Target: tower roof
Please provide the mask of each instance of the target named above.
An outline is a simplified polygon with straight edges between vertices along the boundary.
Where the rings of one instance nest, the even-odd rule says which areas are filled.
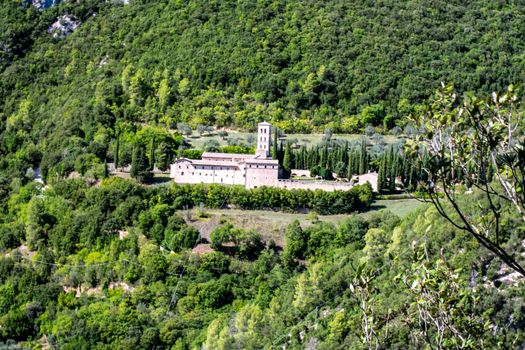
[[[271,126],[271,124],[265,121],[258,124],[260,126]]]

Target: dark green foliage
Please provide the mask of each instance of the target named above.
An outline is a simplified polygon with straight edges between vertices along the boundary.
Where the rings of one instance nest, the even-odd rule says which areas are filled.
[[[349,190],[329,192],[318,190],[289,190],[270,187],[260,187],[250,190],[237,186],[204,185],[206,184],[192,185],[175,184],[171,187],[169,198],[176,199],[178,205],[192,207],[197,206],[201,203],[210,208],[220,208],[226,205],[234,206],[243,209],[278,209],[292,211],[308,208],[312,209],[321,214],[349,213],[358,210],[367,208],[372,198],[372,190],[368,184],[353,187]]]
[[[282,165],[282,177],[285,178],[289,178],[291,173],[291,171],[294,167],[294,161],[290,143],[288,142],[287,142],[285,147],[283,160]]]
[[[197,244],[200,237],[199,231],[195,228],[191,226],[184,225],[179,231],[175,232],[171,229],[165,229],[164,235],[163,246],[171,250],[176,251],[180,251],[180,250],[194,247]]]
[[[201,257],[201,263],[200,261],[199,271],[208,272],[217,277],[223,274],[227,273],[230,265],[230,261],[226,255],[220,252],[213,252],[205,254]]]
[[[352,216],[346,219],[342,220],[339,224],[336,237],[337,242],[342,245],[355,244],[359,248],[364,246],[364,236],[366,233],[368,226],[368,222],[360,216],[356,215],[352,215]]]
[[[212,231],[210,236],[211,240],[211,246],[215,249],[225,251],[243,258],[254,259],[258,254],[258,253],[264,249],[264,245],[259,234],[253,231],[234,228],[230,223],[216,228]]]
[[[132,157],[130,175],[135,178],[139,182],[145,182],[149,180],[152,175],[150,171],[150,165],[146,157],[145,151],[145,147],[138,143],[136,143],[133,148],[133,153]]]
[[[295,220],[292,224],[288,225],[286,231],[285,244],[285,248],[284,255],[286,259],[304,259],[306,255],[306,251],[308,246],[307,236],[301,227],[299,221]]]
[[[316,165],[311,168],[310,169],[310,176],[313,177],[318,177],[318,175],[321,179],[328,180],[334,180],[334,178],[333,174],[331,170],[321,166],[317,165]]]
[[[44,177],[66,177],[75,167],[75,160],[84,153],[94,154],[102,164],[106,157],[123,166],[131,162],[133,135],[145,124],[174,129],[181,123],[181,133],[202,124],[205,132],[210,125],[254,130],[256,122],[266,119],[285,131],[322,131],[329,127],[333,132],[357,132],[370,123],[376,126],[405,125],[402,117],[418,111],[440,81],[452,81],[460,92],[489,92],[499,90],[523,76],[523,38],[524,18],[522,7],[510,2],[493,4],[481,1],[467,4],[438,1],[429,10],[422,1],[388,2],[378,6],[371,2],[348,3],[335,0],[321,3],[282,2],[254,3],[249,2],[210,4],[202,1],[178,2],[131,2],[127,7],[99,1],[65,2],[44,12],[9,0],[2,8],[0,30],[0,140],[1,168],[9,168],[23,175],[29,166],[40,163]],[[155,136],[153,143],[156,151],[150,150],[151,139],[144,143],[150,167],[154,159],[163,170],[177,148]],[[54,39],[47,31],[51,23],[64,14],[73,15],[83,23],[74,33],[64,39]],[[26,156],[16,159],[12,154],[26,150]],[[353,168],[353,172],[366,172],[366,166]],[[159,159],[158,153],[167,154],[167,159]],[[86,167],[77,163],[83,173]]]

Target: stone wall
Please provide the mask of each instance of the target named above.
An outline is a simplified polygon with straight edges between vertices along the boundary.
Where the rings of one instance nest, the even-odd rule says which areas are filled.
[[[337,190],[344,191],[348,190],[354,186],[350,183],[329,181],[305,181],[297,180],[279,179],[275,187],[286,189],[307,189],[314,190],[318,189],[330,192]]]

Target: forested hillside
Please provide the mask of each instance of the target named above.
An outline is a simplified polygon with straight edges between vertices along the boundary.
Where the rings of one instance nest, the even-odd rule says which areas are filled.
[[[5,0],[0,7],[0,348],[229,350],[234,349],[505,349],[525,347],[525,239],[525,148],[521,83],[525,80],[525,1],[393,1],[206,0],[54,1]],[[161,183],[161,172],[177,156],[199,158],[204,151],[253,153],[253,135],[236,131],[252,131],[262,119],[274,124],[272,156],[280,162],[284,177],[292,176],[292,169],[310,170],[311,181],[347,181],[370,170],[377,171],[378,194],[367,184],[336,192]],[[403,188],[427,204],[404,208],[402,217],[378,205],[377,198],[399,198]],[[262,210],[271,219],[260,232],[248,226],[244,210]],[[281,134],[324,132],[317,140]]]
[[[88,187],[83,180],[66,180],[58,182],[43,192],[38,184],[31,183],[16,189],[9,202],[0,231],[0,343],[15,340],[19,346],[70,349],[283,349],[376,349],[399,349],[518,348],[523,342],[524,319],[523,284],[513,275],[502,274],[505,268],[469,235],[453,227],[432,207],[426,206],[402,219],[388,211],[374,212],[367,216],[350,215],[336,225],[315,219],[308,223],[294,222],[287,227],[284,251],[270,241],[265,242],[259,233],[224,222],[211,232],[211,244],[215,251],[195,255],[190,249],[202,240],[194,226],[200,220],[206,220],[206,213],[179,211],[186,199],[199,199],[199,190],[187,197],[175,184],[171,187],[146,188],[130,181],[113,178],[102,182],[99,187]],[[519,247],[520,223],[505,213],[502,218],[506,247]],[[483,215],[475,203],[482,198],[476,194],[461,201],[476,219]]]
[[[524,81],[525,4],[521,1],[434,1],[430,3],[422,1],[258,1],[189,1],[132,1],[128,4],[91,0],[77,3],[66,3],[41,11],[17,1],[6,1],[0,10],[0,124],[3,154],[15,152],[32,142],[44,152],[74,148],[72,143],[88,148],[95,140],[105,150],[124,121],[143,122],[175,127],[178,122],[253,129],[257,121],[270,120],[287,132],[322,131],[329,126],[333,131],[356,132],[368,124],[390,127],[405,123],[403,116],[410,113],[434,91],[440,81],[453,82],[460,93],[472,91],[480,94],[503,90],[508,84]],[[64,14],[81,25],[71,34],[53,38],[47,29]]]

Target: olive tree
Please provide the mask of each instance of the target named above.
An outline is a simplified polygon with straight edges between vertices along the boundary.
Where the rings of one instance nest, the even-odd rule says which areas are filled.
[[[426,175],[420,184],[440,214],[456,227],[473,235],[479,243],[499,257],[512,269],[525,277],[525,269],[519,259],[519,253],[505,244],[502,234],[502,215],[504,208],[509,208],[525,223],[525,143],[523,115],[515,89],[512,85],[503,93],[493,93],[489,98],[483,99],[472,97],[459,98],[454,92],[452,86],[443,84],[425,111],[414,119],[425,130],[407,144],[407,153],[416,158],[427,152],[430,157],[428,164],[423,170]],[[460,196],[465,196],[459,189],[465,185],[472,188],[475,192],[483,194],[483,200],[478,202],[478,214],[474,215],[467,207],[468,201],[459,201]]]

